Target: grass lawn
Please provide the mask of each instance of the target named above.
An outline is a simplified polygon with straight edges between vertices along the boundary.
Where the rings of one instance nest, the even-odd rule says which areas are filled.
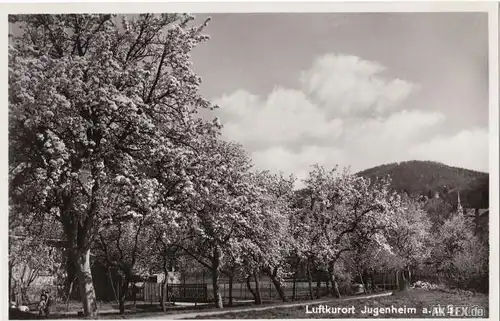
[[[235,313],[229,313],[212,316],[201,316],[196,319],[251,319],[302,318],[372,318],[376,316],[372,315],[360,313],[368,308],[382,307],[409,308],[415,308],[417,313],[392,313],[380,314],[376,317],[383,318],[416,318],[433,317],[429,314],[423,314],[423,308],[428,308],[439,304],[440,306],[455,305],[480,306],[484,308],[485,312],[484,318],[488,316],[488,296],[483,294],[477,294],[473,296],[458,293],[454,294],[440,291],[430,291],[419,289],[416,289],[405,292],[397,292],[392,296],[368,299],[352,300],[337,302],[333,299],[330,303],[324,304],[329,307],[351,308],[355,313],[331,313],[307,314],[305,306],[282,308],[277,308],[260,311],[254,311]],[[312,305],[307,308],[311,311],[319,305]]]
[[[168,314],[173,314],[200,311],[218,311],[213,303],[205,304],[198,304],[196,307],[193,302],[188,304],[178,303],[174,305],[167,303],[167,311],[165,314],[158,303],[151,304],[147,302],[138,301],[134,309],[132,302],[126,302],[125,307],[125,314],[120,315],[118,311],[118,305],[114,303],[99,302],[98,306],[100,314],[98,319],[131,319],[149,317],[155,317]],[[82,311],[82,305],[80,302],[70,301],[69,308],[66,312],[66,303],[58,302],[52,306],[50,319],[84,319],[77,315],[77,311]],[[35,305],[33,305],[30,312],[20,312],[15,309],[11,309],[9,319],[20,319],[24,320],[33,319],[38,319]],[[235,308],[252,306],[252,302],[235,302],[232,307]]]

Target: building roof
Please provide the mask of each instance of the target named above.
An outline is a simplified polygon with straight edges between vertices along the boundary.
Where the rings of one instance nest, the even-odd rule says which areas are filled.
[[[479,213],[479,217],[486,216],[490,215],[489,214],[489,209],[482,209],[468,208],[463,210],[465,211],[463,212],[468,213],[468,217],[469,216],[475,217],[476,213],[476,209]]]

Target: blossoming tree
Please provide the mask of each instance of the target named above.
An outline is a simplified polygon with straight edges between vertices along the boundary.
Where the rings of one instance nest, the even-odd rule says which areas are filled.
[[[351,174],[347,169],[342,172],[338,173],[336,168],[328,171],[316,164],[305,181],[309,195],[309,199],[305,204],[299,221],[304,228],[308,228],[308,233],[302,236],[303,252],[309,261],[314,259],[323,264],[328,273],[332,291],[339,298],[340,294],[335,276],[335,265],[342,255],[355,249],[354,240],[358,242],[364,239],[376,242],[382,246],[388,246],[383,232],[386,227],[393,223],[394,204],[398,198],[395,194],[390,192],[388,180],[380,180],[372,182],[356,175]],[[308,270],[311,271],[311,265]]]
[[[196,260],[202,265],[210,270],[212,277],[214,302],[218,308],[222,308],[223,304],[219,286],[219,279],[223,269],[230,256],[238,258],[239,240],[237,236],[240,231],[250,228],[249,216],[251,216],[255,204],[252,200],[256,198],[257,194],[250,178],[251,161],[240,145],[213,139],[203,150],[191,187],[191,199],[183,204],[183,212],[187,213],[188,227],[186,233],[187,239],[182,247],[185,252]]]
[[[21,203],[30,204],[30,210],[53,214],[62,224],[67,241],[67,247],[78,276],[84,312],[86,316],[96,316],[97,308],[90,267],[90,248],[105,217],[103,209],[109,197],[104,187],[115,183],[118,176],[136,183],[143,181],[144,168],[148,168],[152,159],[167,158],[190,149],[190,142],[214,128],[211,123],[207,124],[196,116],[197,109],[213,107],[197,93],[201,80],[192,70],[189,53],[193,47],[207,39],[201,32],[204,25],[190,26],[193,16],[177,14],[144,15],[131,19],[109,15],[72,14],[68,15],[16,15],[10,17],[12,23],[17,23],[21,29],[20,35],[14,37],[9,50],[9,130],[10,168],[17,173],[10,178],[11,191]]]
[[[262,271],[270,278],[278,293],[282,301],[286,301],[286,298],[283,287],[283,279],[288,273],[288,259],[292,248],[291,239],[289,233],[289,218],[292,213],[291,204],[295,179],[293,176],[284,178],[283,174],[273,174],[268,171],[262,171],[255,174],[256,185],[261,188],[261,193],[258,200],[260,208],[252,217],[251,229],[246,232],[245,237],[254,245],[249,248],[252,260],[259,266],[258,272]]]

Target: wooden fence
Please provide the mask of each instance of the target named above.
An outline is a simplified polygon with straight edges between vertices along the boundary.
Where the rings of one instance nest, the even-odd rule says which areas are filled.
[[[199,278],[181,278],[181,284],[168,284],[167,289],[168,292],[167,301],[174,302],[196,302],[200,303],[213,301],[213,287],[209,275]],[[310,298],[309,283],[306,279],[295,279],[289,278],[284,280],[283,284],[283,288],[285,296],[288,300],[301,300]],[[159,303],[161,299],[162,284],[158,283],[145,282],[138,292],[137,299],[154,304]],[[379,291],[390,290],[394,290],[398,288],[398,283],[396,280],[395,271],[391,272],[372,274],[374,288],[369,290]],[[260,292],[262,301],[271,301],[280,299],[279,295],[272,281],[267,276],[262,276],[260,284]],[[232,293],[233,302],[249,301],[254,299],[252,294],[243,280],[238,280],[233,282]],[[319,288],[315,279],[312,284],[313,296],[325,296],[329,290],[324,280],[321,280]],[[220,278],[220,292],[224,302],[229,302],[229,280],[226,278]],[[344,287],[339,288],[342,294],[350,294],[349,283]],[[252,290],[256,287],[252,281]],[[361,282],[355,279],[351,282]],[[417,279],[412,278],[412,283]],[[401,275],[399,279],[401,283]]]
[[[167,284],[166,294],[168,299],[165,301],[176,302],[208,302],[208,293],[207,284]],[[139,291],[138,295],[138,299],[153,304],[161,301],[162,284],[158,283],[145,282],[143,286]]]
[[[213,301],[213,285],[204,283],[188,284],[167,284],[168,301],[175,302],[196,302],[200,303]],[[301,300],[310,298],[309,285],[308,280],[301,280],[285,279],[283,285],[284,296],[289,300]],[[160,302],[161,298],[162,285],[159,283],[153,283],[145,282],[138,294],[138,300],[142,300],[151,304]],[[233,282],[232,293],[233,302],[239,302],[253,300],[254,298],[244,281]],[[260,281],[260,292],[262,301],[268,301],[279,300],[280,296],[274,285],[270,280],[265,279]],[[325,296],[328,292],[328,288],[325,282],[321,282],[319,288],[315,280],[312,284],[313,296]],[[222,279],[220,285],[220,292],[224,302],[228,302],[230,289],[227,280]],[[395,285],[389,283],[385,285],[385,289],[395,288]],[[255,290],[255,284],[252,282],[252,289]],[[375,284],[381,288],[383,284]]]

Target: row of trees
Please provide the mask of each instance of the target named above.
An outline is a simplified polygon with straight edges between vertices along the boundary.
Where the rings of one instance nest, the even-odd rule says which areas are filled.
[[[407,274],[431,254],[429,250],[429,223],[420,203],[391,192],[389,180],[383,179],[371,182],[346,171],[313,166],[302,191],[294,191],[295,178],[252,169],[251,160],[241,146],[220,138],[221,126],[217,120],[209,121],[197,115],[200,110],[217,108],[199,94],[200,78],[192,71],[189,52],[208,38],[201,32],[208,21],[193,26],[193,16],[180,14],[144,15],[131,19],[109,15],[20,15],[9,18],[22,29],[9,48],[9,168],[10,231],[12,235],[34,236],[33,228],[52,218],[58,224],[52,233],[54,237],[62,236],[65,242],[65,277],[70,285],[77,279],[85,316],[96,316],[97,307],[91,272],[91,255],[105,265],[117,269],[123,280],[119,300],[122,313],[129,284],[135,275],[146,275],[154,270],[167,272],[180,260],[188,257],[211,271],[215,304],[220,309],[223,305],[219,285],[221,275],[246,278],[248,284],[253,283],[256,303],[260,303],[259,276],[267,273],[284,301],[283,280],[293,269],[292,264],[306,264],[309,277],[314,270],[326,273],[333,294],[340,296],[337,277],[341,270],[362,271],[371,268],[404,270]],[[14,251],[19,239],[12,237],[10,251]],[[15,256],[10,256],[9,264],[16,265]],[[443,249],[439,255],[449,257],[450,253]],[[457,227],[455,222],[444,226],[448,229]]]

